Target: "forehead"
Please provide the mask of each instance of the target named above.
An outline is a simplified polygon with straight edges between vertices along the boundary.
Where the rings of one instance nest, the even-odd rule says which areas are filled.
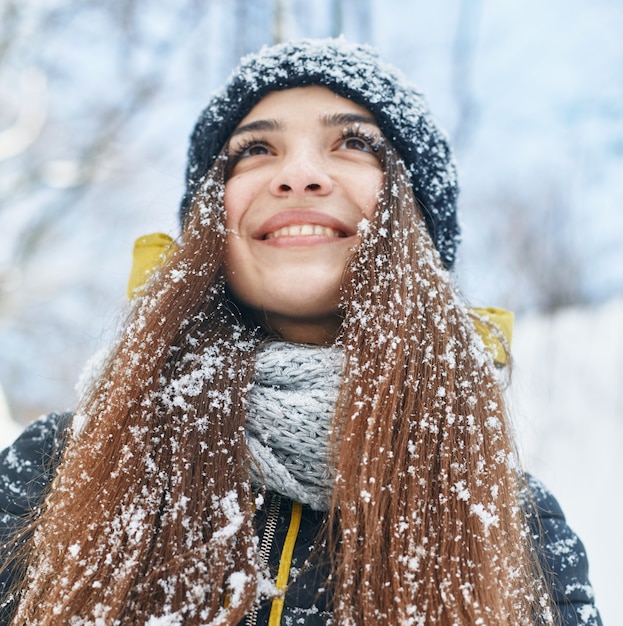
[[[326,116],[338,113],[347,113],[359,115],[375,124],[374,118],[366,108],[321,86],[306,86],[271,92],[260,100],[242,120],[237,126],[240,127],[255,121],[265,119],[285,120],[292,119],[319,120]]]

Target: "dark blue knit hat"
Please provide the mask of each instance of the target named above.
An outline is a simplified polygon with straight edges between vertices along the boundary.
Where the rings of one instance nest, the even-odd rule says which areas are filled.
[[[410,173],[414,193],[423,210],[426,225],[446,267],[451,268],[454,263],[459,236],[456,208],[458,192],[456,169],[447,137],[431,117],[423,95],[394,68],[382,62],[370,46],[349,43],[340,38],[334,39],[294,41],[263,48],[258,52],[244,57],[223,88],[217,92],[199,117],[191,137],[186,174],[186,188],[181,205],[181,215],[183,220],[198,187],[235,128],[259,100],[272,91],[312,85],[324,86],[364,107],[372,114],[385,137],[389,139],[404,161]]]

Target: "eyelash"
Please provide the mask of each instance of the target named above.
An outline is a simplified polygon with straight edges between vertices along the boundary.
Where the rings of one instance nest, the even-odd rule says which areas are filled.
[[[228,156],[234,163],[238,161],[246,151],[255,146],[260,146],[265,147],[268,151],[269,147],[268,142],[262,139],[251,136],[242,143],[235,148],[229,152]]]
[[[383,146],[383,141],[379,134],[373,134],[362,129],[358,125],[350,127],[343,128],[338,141],[343,142],[349,139],[357,138],[367,143],[373,154],[378,154]],[[258,146],[264,147],[270,151],[269,143],[265,140],[258,137],[250,136],[250,137],[230,151],[227,154],[228,165],[227,169],[229,173],[243,157],[244,153],[253,147]]]
[[[352,138],[357,138],[366,142],[372,152],[376,154],[381,150],[383,144],[382,139],[379,135],[368,132],[362,129],[358,126],[348,127],[343,130],[339,138],[342,142]]]
[[[226,180],[231,176],[236,165],[243,157],[243,155],[246,151],[255,146],[261,146],[269,150],[268,142],[260,138],[251,136],[239,145],[232,149],[227,149],[227,155],[225,175]]]

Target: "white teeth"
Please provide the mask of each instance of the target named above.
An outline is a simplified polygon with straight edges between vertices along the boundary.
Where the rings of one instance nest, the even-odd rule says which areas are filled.
[[[327,227],[313,224],[303,224],[301,225],[293,225],[284,227],[266,235],[266,239],[270,239],[287,236],[291,237],[317,235],[321,236],[337,238],[341,236],[341,232]]]

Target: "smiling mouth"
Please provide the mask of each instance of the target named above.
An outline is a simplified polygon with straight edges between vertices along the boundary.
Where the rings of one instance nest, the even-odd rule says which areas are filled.
[[[316,236],[335,238],[341,238],[346,237],[346,234],[342,231],[315,224],[301,224],[299,225],[292,225],[283,227],[271,232],[267,233],[264,237],[265,240],[274,239],[282,237],[293,237]]]

